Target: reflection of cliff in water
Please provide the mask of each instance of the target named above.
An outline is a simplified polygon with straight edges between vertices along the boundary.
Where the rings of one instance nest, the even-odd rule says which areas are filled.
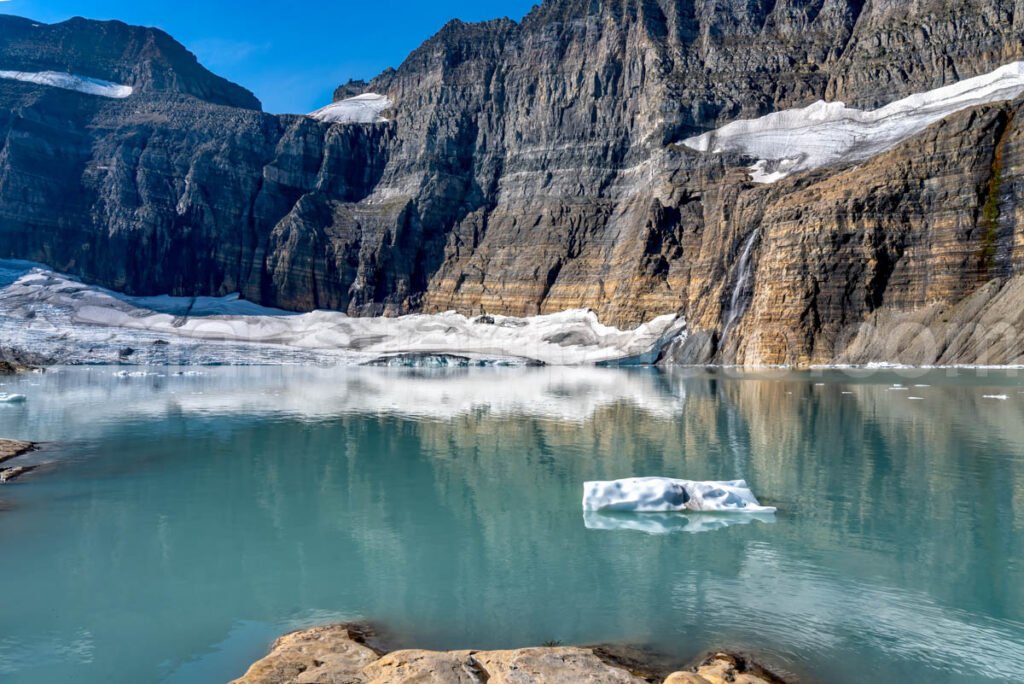
[[[736,379],[724,373],[546,369],[425,376],[373,370],[354,372],[280,369],[210,369],[206,376],[120,379],[107,370],[47,373],[25,406],[27,428],[44,432],[63,401],[90,408],[69,415],[66,430],[80,431],[77,463],[48,477],[47,486],[76,493],[66,501],[56,496],[52,529],[40,522],[33,533],[73,542],[49,544],[43,570],[22,555],[5,559],[0,581],[19,578],[25,589],[10,598],[10,616],[27,613],[31,595],[48,590],[60,597],[65,615],[109,638],[160,639],[164,625],[184,612],[210,615],[208,625],[183,637],[191,653],[226,637],[237,619],[274,624],[315,611],[380,620],[409,642],[428,647],[505,647],[558,638],[563,643],[636,640],[684,657],[715,646],[748,648],[794,669],[823,653],[836,664],[876,650],[879,663],[922,658],[948,669],[984,653],[995,673],[1023,667],[1024,575],[1008,558],[1024,557],[1024,403],[980,399],[991,391],[972,384],[915,388],[925,401],[913,402],[890,384],[816,383],[809,375]],[[604,532],[580,523],[581,482],[635,475],[712,479],[746,478],[763,503],[780,507],[774,524],[737,525],[697,535]],[[156,586],[209,587],[226,611],[211,613],[209,591],[195,591],[132,627],[101,609],[112,577],[124,577],[117,595],[132,598]],[[55,631],[44,615],[35,617],[40,638]],[[942,645],[922,654],[902,651],[913,643]],[[985,617],[993,604],[1002,606],[1002,619]],[[77,567],[73,584],[61,572]]]

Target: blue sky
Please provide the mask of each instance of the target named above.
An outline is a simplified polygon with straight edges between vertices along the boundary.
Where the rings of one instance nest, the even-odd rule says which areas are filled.
[[[209,69],[254,91],[270,113],[304,113],[328,103],[335,86],[351,78],[370,78],[389,66],[398,66],[407,54],[452,18],[474,21],[506,16],[519,20],[538,0],[390,0],[282,2],[278,0],[86,0],[0,0],[0,11],[51,23],[77,16],[99,19],[114,19],[162,28],[191,49]]]

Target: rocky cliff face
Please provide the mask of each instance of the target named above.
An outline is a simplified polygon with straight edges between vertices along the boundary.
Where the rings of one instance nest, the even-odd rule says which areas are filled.
[[[0,79],[0,133],[0,256],[29,257],[129,293],[218,294],[237,291],[258,302],[295,309],[336,308],[359,316],[456,309],[521,315],[590,306],[608,323],[628,325],[678,310],[690,321],[691,335],[669,353],[676,362],[807,363],[842,361],[1008,362],[1024,351],[1004,330],[998,350],[984,340],[995,322],[1016,325],[1022,309],[1014,305],[1020,156],[1015,102],[963,111],[865,164],[817,170],[767,187],[749,182],[749,160],[696,153],[673,143],[725,123],[827,98],[866,108],[992,70],[1024,56],[1024,4],[1016,0],[743,0],[547,0],[521,22],[453,23],[375,81],[339,87],[339,99],[366,91],[386,94],[394,104],[386,124],[348,125],[260,114],[244,94],[208,74],[160,32],[82,21],[38,28],[7,18],[17,29],[0,33],[0,68],[52,68],[66,60],[80,73],[134,85],[139,93],[119,102]],[[71,48],[97,35],[104,41],[94,60]]]
[[[78,17],[58,24],[49,25],[10,15],[0,15],[0,69],[31,72],[46,71],[66,72],[132,86],[137,92],[172,92],[192,95],[208,102],[247,109],[261,109],[260,102],[251,92],[209,72],[199,64],[195,56],[164,32],[157,29],[132,26],[116,21],[92,21]]]

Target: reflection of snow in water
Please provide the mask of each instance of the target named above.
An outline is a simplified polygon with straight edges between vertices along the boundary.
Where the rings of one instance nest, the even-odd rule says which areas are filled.
[[[670,419],[682,412],[686,396],[682,386],[668,392],[658,373],[586,367],[484,368],[430,371],[353,367],[289,367],[212,367],[199,371],[169,368],[157,372],[134,369],[115,370],[108,367],[57,367],[42,375],[14,376],[6,389],[27,395],[25,426],[48,415],[62,414],[64,423],[84,435],[125,419],[150,420],[181,414],[206,417],[241,414],[257,419],[277,416],[311,421],[346,414],[395,415],[431,420],[444,420],[467,415],[499,417],[524,416],[582,422],[608,406],[628,405],[655,417]],[[72,413],[62,411],[68,404],[77,407]]]
[[[775,522],[775,513],[755,513],[743,515],[734,515],[710,513],[650,513],[644,514],[586,511],[584,515],[584,523],[587,529],[610,531],[634,531],[652,535],[662,535],[676,533],[700,533],[718,530],[737,525],[746,525],[756,521],[770,524]]]

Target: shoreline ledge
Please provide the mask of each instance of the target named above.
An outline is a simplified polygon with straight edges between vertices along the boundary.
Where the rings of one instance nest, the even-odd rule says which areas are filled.
[[[32,442],[16,440],[0,439],[0,464],[34,451],[38,448],[37,444]]]
[[[0,464],[38,450],[38,444],[31,442],[14,440],[0,439]],[[26,465],[22,466],[6,467],[0,466],[0,484],[6,484],[37,469],[38,465]]]
[[[362,624],[347,623],[315,627],[286,634],[273,643],[267,656],[255,662],[244,675],[230,684],[398,684],[408,682],[431,682],[435,684],[555,684],[566,682],[606,684],[785,684],[784,680],[745,657],[724,653],[710,654],[697,665],[679,671],[654,655],[626,647],[605,646],[569,647],[559,645],[496,651],[433,651],[414,649],[386,651],[373,628]]]

